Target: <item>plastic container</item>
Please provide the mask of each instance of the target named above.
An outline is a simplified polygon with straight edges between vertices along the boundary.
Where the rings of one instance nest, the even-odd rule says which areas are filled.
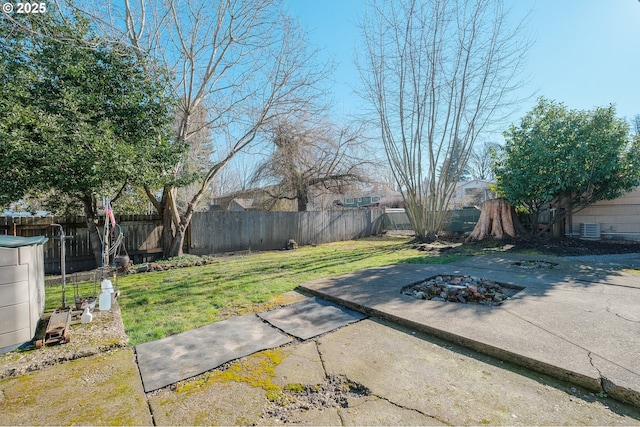
[[[106,292],[113,293],[113,286],[111,281],[107,279],[103,279],[101,282],[101,288],[102,292]]]
[[[86,307],[81,317],[81,323],[90,323],[92,320],[92,314],[90,311],[89,307]]]
[[[100,311],[104,311],[112,309],[111,308],[112,296],[112,292],[110,292],[102,291],[99,297],[99,307]]]

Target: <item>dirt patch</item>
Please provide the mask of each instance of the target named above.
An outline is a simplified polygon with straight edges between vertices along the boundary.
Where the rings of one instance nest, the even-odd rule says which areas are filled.
[[[319,385],[313,385],[291,384],[285,387],[281,393],[278,401],[271,402],[271,405],[265,409],[265,415],[276,419],[284,423],[288,423],[292,414],[314,410],[332,408],[345,408],[349,406],[348,397],[357,397],[368,396],[371,394],[369,389],[362,385],[349,380],[343,376],[328,376],[326,383]]]

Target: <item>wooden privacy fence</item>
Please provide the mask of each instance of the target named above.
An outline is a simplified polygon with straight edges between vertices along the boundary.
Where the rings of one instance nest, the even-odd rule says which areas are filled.
[[[279,249],[285,247],[289,239],[293,239],[300,245],[317,244],[369,236],[380,231],[382,220],[382,210],[344,210],[338,211],[304,212],[268,212],[264,211],[195,213],[188,231],[183,248],[185,253],[204,254],[231,252],[241,250],[262,250]],[[66,273],[90,270],[97,267],[89,242],[85,218],[79,217],[0,217],[0,234],[14,235],[27,237],[44,236],[49,238],[43,248],[46,274],[60,274],[60,240],[54,238],[60,231],[50,225],[54,223],[62,224],[66,235],[74,237],[66,241]],[[161,236],[163,227],[159,216],[134,216],[116,215],[116,221],[122,229],[124,247],[134,263],[150,262],[162,256]]]
[[[285,248],[290,238],[299,245],[319,244],[364,237],[377,234],[384,229],[407,229],[408,221],[404,212],[385,212],[381,209],[347,209],[332,211],[297,212],[276,212],[258,211],[236,212],[199,212],[194,214],[183,247],[184,252],[198,255],[250,250],[271,250]],[[84,217],[24,217],[20,218],[0,217],[0,234],[15,235],[27,237],[44,236],[49,238],[44,247],[45,274],[56,274],[60,272],[60,240],[53,238],[58,235],[58,228],[50,225],[54,223],[62,224],[67,236],[74,236],[66,242],[66,271],[70,273],[89,270],[97,267],[88,239],[88,233]],[[162,223],[159,216],[136,216],[116,215],[116,221],[122,229],[124,237],[124,247],[134,263],[149,262],[162,257]],[[480,211],[472,210],[452,211],[447,230],[455,232],[471,231],[477,221]]]
[[[458,233],[471,232],[475,226],[479,218],[481,210],[476,209],[462,209],[458,210],[449,210],[447,220],[443,230],[452,233]],[[410,222],[404,209],[386,209],[384,213],[383,226],[385,230],[412,230]]]
[[[52,227],[51,224],[57,223],[62,225],[67,236],[74,236],[66,242],[66,273],[90,270],[97,267],[96,263],[89,241],[85,218],[78,216],[70,217],[0,217],[0,234],[23,236],[23,237],[44,236],[50,238],[43,246],[45,267],[45,274],[60,274],[60,240],[55,238],[59,233],[58,227]],[[122,244],[135,264],[160,258],[162,254],[161,239],[162,225],[159,216],[137,215],[116,215],[115,219],[122,229],[124,239]]]
[[[241,250],[270,250],[285,248],[289,239],[295,240],[298,245],[318,244],[364,237],[376,234],[381,230],[382,220],[382,210],[376,209],[300,212],[275,212],[259,211],[237,212],[202,212],[194,214],[191,225],[191,236],[190,253],[199,254],[230,252]]]

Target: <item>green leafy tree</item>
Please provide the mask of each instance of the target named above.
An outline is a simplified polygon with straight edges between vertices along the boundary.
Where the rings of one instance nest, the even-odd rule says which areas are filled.
[[[597,108],[590,111],[569,110],[563,104],[540,98],[537,105],[521,121],[520,126],[512,126],[504,135],[507,143],[495,158],[495,173],[500,191],[511,204],[524,206],[529,210],[533,235],[541,235],[553,225],[585,207],[599,200],[613,199],[632,189],[640,183],[640,139],[631,137],[628,123],[616,117],[614,106]],[[541,210],[549,208],[550,222],[540,230],[538,220]]]
[[[166,80],[161,72],[150,73],[153,64],[145,63],[131,48],[99,38],[92,33],[87,20],[80,16],[62,16],[51,14],[24,17],[27,22],[3,21],[1,29],[0,68],[3,77],[2,106],[0,113],[0,150],[4,153],[0,165],[0,203],[18,200],[28,193],[52,191],[79,201],[83,207],[96,260],[100,260],[100,240],[97,233],[98,202],[101,197],[114,198],[126,185],[159,180],[180,152],[176,144],[169,144],[173,105],[165,94]]]

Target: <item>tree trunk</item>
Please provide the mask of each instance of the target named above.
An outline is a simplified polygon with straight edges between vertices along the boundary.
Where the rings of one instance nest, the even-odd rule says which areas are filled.
[[[163,227],[162,236],[162,240],[163,257],[167,258],[171,256],[171,249],[173,245],[174,236],[173,229],[173,222],[171,216],[172,214],[165,208],[161,214],[162,225]]]
[[[93,197],[86,195],[81,198],[84,207],[84,211],[88,233],[90,246],[98,268],[102,266],[102,245],[98,228],[99,221],[93,201]]]
[[[565,223],[564,219],[566,215],[564,212],[565,208],[562,206],[558,208],[559,213],[557,215],[558,219],[553,223],[553,234],[552,232],[553,237],[560,238],[565,236]]]
[[[298,212],[306,212],[308,207],[308,189],[306,188],[299,188],[297,191],[297,208]]]
[[[516,215],[515,208],[504,199],[493,199],[485,202],[482,207],[482,211],[479,219],[474,229],[467,240],[482,240],[489,237],[497,239],[502,239],[506,236],[515,237],[525,234],[525,230]]]
[[[173,218],[175,214],[170,207],[170,203],[166,203],[163,212],[162,218],[163,228],[162,238],[163,250],[163,257],[167,258],[179,256],[183,255],[183,245],[186,234],[186,230],[191,220],[191,215],[180,220],[177,225]]]
[[[185,235],[186,227],[183,227],[181,224],[176,231],[175,235],[173,237],[167,252],[165,255],[167,257],[174,257],[183,255],[183,246]]]

